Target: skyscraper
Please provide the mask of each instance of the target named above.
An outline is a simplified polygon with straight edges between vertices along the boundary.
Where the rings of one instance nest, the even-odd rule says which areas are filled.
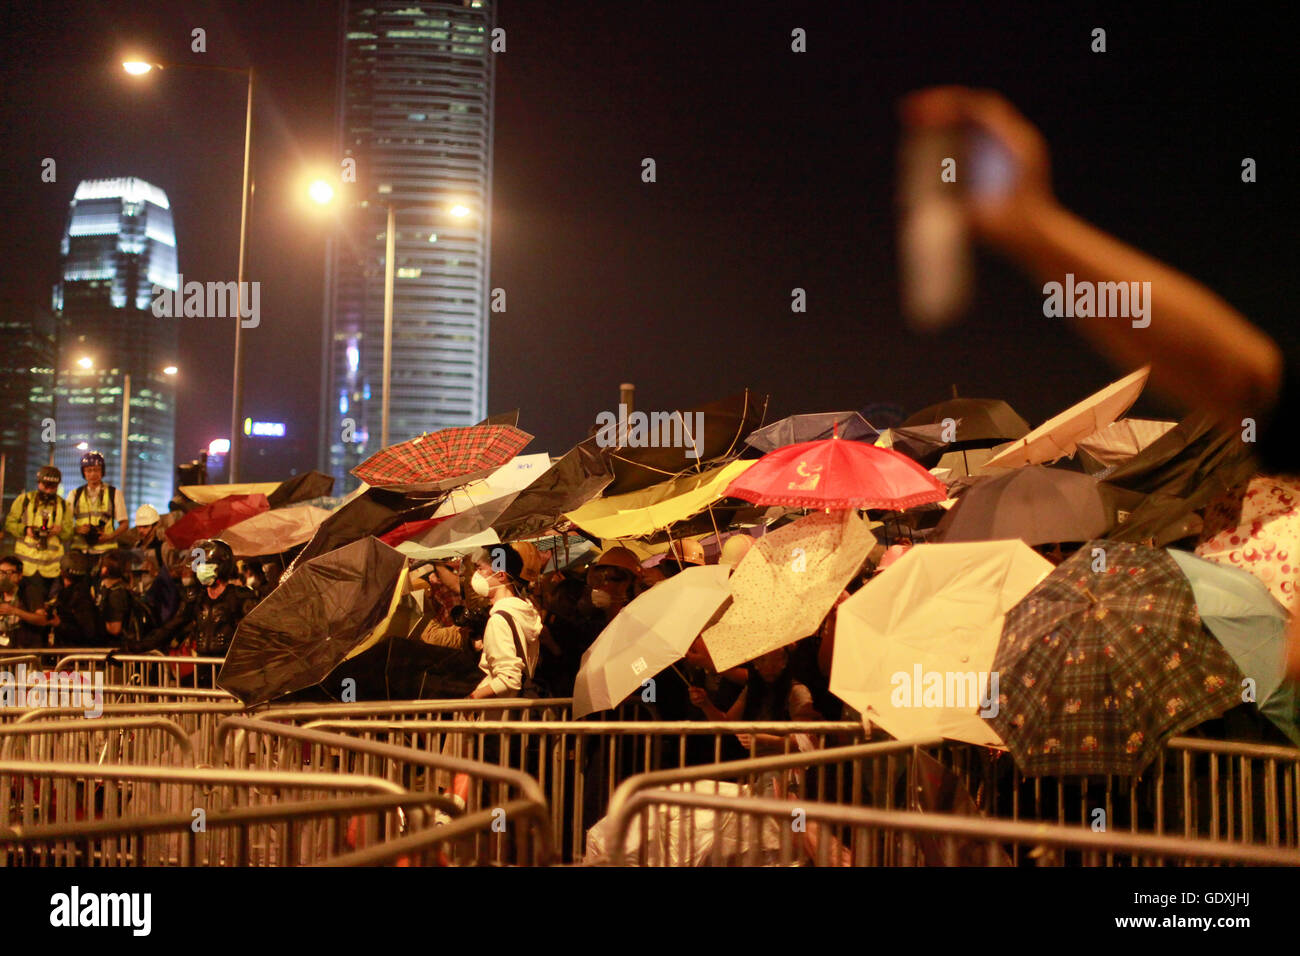
[[[6,296],[0,303],[0,388],[0,452],[5,455],[4,491],[6,504],[21,491],[32,486],[36,469],[48,462],[48,446],[41,442],[47,421],[52,418],[50,387],[54,362],[53,346],[54,340],[52,317],[47,307],[39,308]]]
[[[385,230],[388,203],[396,206],[394,305],[389,438],[391,444],[446,426],[472,424],[486,415],[493,89],[492,4],[484,0],[440,4],[415,0],[347,0],[342,48],[339,133],[345,184],[354,170],[345,235],[332,243],[326,299],[322,414],[324,465],[345,490],[357,485],[348,471],[379,448],[381,426]]]
[[[127,374],[131,376],[126,496],[128,511],[148,502],[163,511],[172,494],[175,420],[175,389],[164,369],[175,364],[178,344],[177,320],[152,314],[153,286],[175,291],[178,283],[176,242],[169,202],[163,190],[134,177],[81,181],[74,195],[62,244],[61,279],[54,292],[58,344],[54,378],[56,437],[55,464],[63,471],[66,491],[81,483],[79,465],[84,450],[97,450],[107,458],[105,482],[118,484],[123,391]]]

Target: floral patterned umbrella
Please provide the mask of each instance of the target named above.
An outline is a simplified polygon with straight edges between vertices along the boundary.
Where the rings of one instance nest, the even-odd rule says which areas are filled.
[[[1228,502],[1217,502],[1207,511],[1202,539],[1196,549],[1197,556],[1246,570],[1259,578],[1282,605],[1292,612],[1297,610],[1297,579],[1300,575],[1300,481],[1278,477],[1256,476],[1250,480],[1237,507],[1227,506]]]
[[[1241,703],[1242,674],[1224,648],[1203,628],[1188,579],[1166,552],[1135,544],[1100,539],[1089,543],[1055,570],[1007,613],[993,669],[1000,677],[999,713],[989,719],[1025,775],[1138,774],[1150,763],[1165,740]]]

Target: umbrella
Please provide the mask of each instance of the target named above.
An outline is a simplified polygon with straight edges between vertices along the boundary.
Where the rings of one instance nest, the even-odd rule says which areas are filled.
[[[877,508],[899,510],[948,497],[942,483],[917,463],[894,451],[858,442],[831,439],[786,446],[764,455],[743,475],[731,483],[725,494],[760,504],[820,508]]]
[[[880,432],[856,411],[843,411],[794,415],[757,429],[746,437],[745,443],[765,453],[786,445],[836,437],[847,440],[875,441]]]
[[[445,490],[483,476],[510,460],[531,440],[532,436],[510,425],[475,425],[477,426],[447,428],[382,449],[353,470],[352,474],[371,485],[406,491],[424,491]]]
[[[980,480],[957,499],[957,503],[938,523],[936,535],[945,542],[980,541],[1018,538],[1030,546],[1054,542],[1086,541],[1101,536],[1115,521],[1115,507],[1106,500],[1103,490],[1095,480],[1079,473],[1033,465]]]
[[[595,537],[612,539],[645,536],[699,513],[721,498],[730,484],[757,463],[752,460],[738,460],[721,467],[711,468],[699,474],[689,473],[639,491],[593,499],[580,508],[565,515],[575,525]]]
[[[181,496],[196,505],[209,505],[225,497],[259,494],[269,497],[281,486],[282,482],[191,485],[179,486],[178,491]],[[185,511],[193,510],[191,506],[186,504]]]
[[[1275,598],[1290,612],[1297,608],[1296,582],[1300,572],[1300,482],[1282,477],[1256,476],[1250,480],[1241,498],[1239,511],[1207,513],[1205,534],[1195,551],[1201,557],[1248,571],[1264,583]]]
[[[614,618],[585,653],[573,690],[573,717],[578,718],[593,712],[612,708],[642,686],[645,681],[682,658],[693,641],[730,594],[728,583],[729,567],[717,565],[688,568],[637,597]]]
[[[704,632],[703,639],[719,672],[814,633],[849,581],[857,573],[875,541],[865,521],[849,511],[831,513],[817,512],[762,536],[737,565],[729,582],[734,601],[718,622]]]
[[[440,504],[439,500],[419,503],[400,493],[376,488],[366,488],[363,492],[333,511],[318,527],[313,537],[294,560],[286,575],[314,558],[371,535],[378,537],[404,524],[430,518]]]
[[[614,477],[605,492],[609,494],[621,494],[642,489],[687,471],[699,472],[705,463],[734,456],[742,446],[742,438],[760,425],[765,415],[768,398],[746,390],[726,398],[672,413],[664,417],[680,416],[683,422],[690,425],[691,441],[675,447],[671,444],[646,447],[607,448]]]
[[[309,540],[323,521],[329,516],[329,511],[309,505],[297,505],[263,512],[239,522],[223,531],[219,537],[229,544],[237,557],[263,555],[286,551]]]
[[[957,423],[954,445],[956,447],[984,447],[1023,437],[1030,431],[1029,424],[1004,401],[993,399],[956,398],[929,406],[914,414],[903,422],[903,427],[944,423],[949,418]]]
[[[452,489],[435,513],[435,517],[453,515],[508,496],[513,497],[531,484],[552,466],[550,456],[544,452],[516,456],[486,477]]]
[[[283,481],[267,496],[269,507],[274,509],[331,495],[334,484],[334,478],[319,471],[312,470]]]
[[[1183,551],[1170,548],[1169,553],[1188,578],[1203,623],[1228,652],[1246,677],[1255,682],[1254,698],[1261,713],[1300,747],[1300,689],[1295,682],[1284,682],[1287,612],[1273,597],[1264,583],[1246,571],[1202,559]]]
[[[1070,557],[1007,613],[993,670],[1000,674],[1000,711],[989,719],[1025,775],[1140,774],[1168,738],[1239,705],[1243,676],[1226,651],[1202,626],[1188,580],[1167,552],[1129,543],[1098,538]]]
[[[985,467],[1012,467],[1049,462],[1074,453],[1079,441],[1110,425],[1128,410],[1141,394],[1150,372],[1147,365],[1077,403],[1028,433],[989,460]]]
[[[250,706],[322,682],[340,663],[367,650],[384,636],[399,613],[408,588],[405,557],[371,536],[306,562],[241,620],[216,683]]]
[[[216,537],[226,529],[246,519],[268,510],[268,503],[265,494],[256,493],[247,495],[232,495],[191,510],[167,529],[164,533],[174,548],[184,551],[199,540]]]
[[[1134,457],[1096,476],[1119,488],[1149,496],[1133,508],[1127,519],[1107,533],[1112,540],[1144,541],[1149,538],[1162,545],[1195,532],[1188,524],[1193,512],[1209,505],[1219,496],[1248,479],[1256,470],[1248,443],[1242,441],[1240,432],[1223,428],[1207,413],[1200,412],[1189,416]]]
[[[421,560],[436,559],[466,554],[480,547],[489,547],[502,542],[491,523],[510,505],[513,496],[507,495],[460,512],[433,519],[427,528],[409,536],[393,546],[409,557]]]
[[[1132,458],[1168,431],[1176,426],[1177,422],[1129,418],[1123,418],[1079,441],[1078,450],[1090,473],[1103,470]]]
[[[918,462],[931,467],[935,465],[950,442],[944,439],[945,427],[942,423],[885,429],[880,434],[876,442],[879,447],[890,448]],[[961,422],[957,419],[952,430],[954,436],[961,426]]]
[[[597,495],[610,484],[613,474],[610,458],[612,449],[601,448],[593,437],[574,447],[518,493],[507,508],[494,520],[493,526],[502,542],[538,536],[548,530],[568,511],[574,510]]]
[[[1053,570],[1052,565],[1018,540],[954,544],[924,544],[911,548],[890,567],[838,607],[830,690],[869,720],[899,739],[941,736],[987,746],[999,746],[999,737],[980,715],[996,711],[999,690],[997,675],[991,676],[1005,614]]]

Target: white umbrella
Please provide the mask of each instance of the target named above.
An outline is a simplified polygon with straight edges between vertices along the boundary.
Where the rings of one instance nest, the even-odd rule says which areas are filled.
[[[270,510],[246,519],[224,530],[218,537],[229,544],[236,557],[265,555],[284,551],[310,540],[317,528],[331,513],[327,510],[309,505],[299,505]]]
[[[729,567],[720,565],[687,567],[676,575],[643,593],[624,608],[601,633],[583,657],[573,692],[573,716],[577,718],[596,711],[612,708],[642,686],[645,681],[682,658],[693,641],[730,593],[728,586]]]
[[[985,468],[1005,468],[1050,462],[1074,453],[1080,441],[1109,426],[1127,411],[1141,394],[1150,372],[1150,367],[1146,366],[1086,398],[1044,423],[996,454],[984,464]]]
[[[977,715],[983,702],[996,702],[996,686],[990,675],[1006,612],[1053,570],[1053,566],[1019,540],[921,545],[914,548],[838,607],[830,690],[864,716],[899,739],[941,736],[987,746],[1002,745],[991,725]]]

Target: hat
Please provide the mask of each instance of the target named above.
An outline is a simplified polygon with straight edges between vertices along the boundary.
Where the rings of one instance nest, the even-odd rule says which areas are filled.
[[[630,549],[620,546],[610,548],[603,553],[592,563],[591,567],[604,566],[610,566],[622,568],[636,574],[641,573],[641,563]]]
[[[158,512],[152,505],[144,504],[139,507],[135,514],[135,524],[138,526],[155,524],[161,519]]]

